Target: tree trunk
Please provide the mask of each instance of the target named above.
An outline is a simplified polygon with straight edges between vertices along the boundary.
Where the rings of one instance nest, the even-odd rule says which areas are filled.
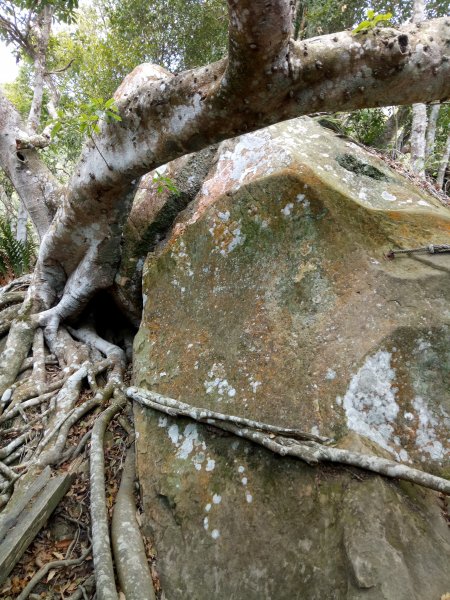
[[[33,97],[28,120],[28,129],[33,132],[37,132],[40,124],[45,80],[46,63],[49,39],[50,37],[52,17],[52,6],[44,6],[41,12],[38,16],[36,25],[33,32],[36,37],[35,53],[34,58],[34,74]]]
[[[447,168],[449,164],[450,154],[450,131],[449,131],[446,144],[445,149],[441,158],[437,178],[437,184],[439,189],[443,189],[444,185],[444,179]]]
[[[60,186],[45,164],[41,160],[36,149],[17,150],[17,140],[21,135],[25,128],[16,110],[0,91],[0,165],[8,177],[24,204],[40,238],[41,239],[49,227],[58,203],[58,197],[60,193]]]
[[[20,200],[17,215],[16,240],[26,244],[27,238],[27,228],[28,214],[23,202]]]
[[[426,138],[425,159],[428,160],[432,156],[434,149],[437,121],[439,116],[440,108],[440,104],[436,103],[431,106],[430,115],[429,114],[428,125],[426,134]]]
[[[414,172],[423,177],[425,176],[425,161],[426,143],[425,139],[427,128],[427,112],[426,105],[422,104],[414,104],[413,108],[411,138],[411,165]],[[425,20],[425,0],[414,0],[412,22],[418,25]]]

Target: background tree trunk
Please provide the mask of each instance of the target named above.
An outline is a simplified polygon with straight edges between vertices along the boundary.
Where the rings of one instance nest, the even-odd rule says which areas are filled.
[[[444,179],[447,168],[449,164],[450,152],[450,133],[449,131],[446,144],[445,149],[440,162],[437,178],[437,184],[439,189],[443,189],[444,185]]]
[[[411,165],[414,172],[421,176],[425,176],[425,166],[426,144],[425,138],[427,130],[427,109],[425,104],[413,104],[412,128],[411,133]],[[425,0],[414,0],[412,22],[418,24],[425,20]]]

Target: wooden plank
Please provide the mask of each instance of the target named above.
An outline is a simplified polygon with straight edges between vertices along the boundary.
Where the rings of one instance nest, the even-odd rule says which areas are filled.
[[[0,543],[2,542],[11,528],[15,526],[21,513],[38,492],[48,483],[52,471],[48,465],[40,474],[39,476],[32,480],[29,485],[18,499],[14,501],[14,504],[10,510],[8,506],[0,515]]]
[[[49,480],[44,487],[39,490],[34,500],[26,505],[17,518],[14,526],[10,528],[0,545],[0,586],[4,582],[14,567],[37,534],[47,521],[51,514],[68,490],[75,475],[72,471]]]

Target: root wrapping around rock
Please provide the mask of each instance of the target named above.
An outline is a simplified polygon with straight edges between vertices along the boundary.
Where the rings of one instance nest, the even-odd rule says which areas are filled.
[[[445,479],[378,456],[362,454],[322,444],[312,440],[301,441],[285,435],[267,434],[269,425],[258,423],[258,428],[237,424],[236,417],[229,415],[216,416],[212,422],[204,417],[205,409],[197,408],[164,396],[135,388],[128,388],[127,395],[137,401],[142,405],[173,416],[185,416],[197,421],[209,423],[217,427],[258,444],[282,456],[291,456],[302,460],[312,465],[324,462],[330,462],[352,466],[373,472],[387,477],[405,480],[450,495],[450,481]],[[240,419],[241,424],[246,419]]]
[[[142,539],[136,517],[136,507],[134,499],[135,465],[134,443],[128,450],[122,473],[122,477],[114,508],[111,535],[116,568],[121,589],[127,600],[155,600],[155,595],[152,580]]]

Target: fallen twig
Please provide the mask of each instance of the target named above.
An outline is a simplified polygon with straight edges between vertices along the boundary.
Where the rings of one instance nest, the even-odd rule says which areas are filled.
[[[36,586],[52,569],[72,567],[79,565],[86,560],[91,551],[91,547],[88,547],[79,558],[73,559],[63,559],[52,561],[46,564],[35,574],[21,593],[17,598],[17,600],[26,600]]]

